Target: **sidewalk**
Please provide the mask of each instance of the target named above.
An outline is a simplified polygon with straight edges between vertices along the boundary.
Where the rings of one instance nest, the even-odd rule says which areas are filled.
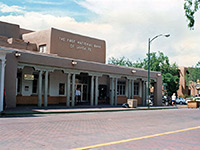
[[[151,110],[170,109],[174,109],[187,108],[187,105],[174,107],[172,106],[152,106],[149,108],[145,106],[140,106],[136,108],[122,108],[120,104],[120,106],[100,105],[98,107],[94,107],[83,105],[85,106],[78,106],[71,108],[64,106],[48,106],[48,108],[42,107],[40,108],[36,106],[19,106],[15,108],[10,108],[1,113],[1,116],[6,116],[21,115],[40,114],[49,114],[68,113],[80,113],[99,112],[106,112],[123,111],[127,111],[146,110]]]

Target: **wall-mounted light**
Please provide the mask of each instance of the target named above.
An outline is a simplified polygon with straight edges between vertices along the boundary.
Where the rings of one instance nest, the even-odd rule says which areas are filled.
[[[21,56],[21,52],[20,54],[17,50],[15,53],[15,57],[20,57]]]
[[[136,70],[133,70],[130,72],[135,73],[136,73]]]
[[[156,75],[159,77],[161,77],[161,74],[159,73]]]
[[[71,61],[72,65],[77,65],[77,62],[73,60],[72,59],[72,63]]]

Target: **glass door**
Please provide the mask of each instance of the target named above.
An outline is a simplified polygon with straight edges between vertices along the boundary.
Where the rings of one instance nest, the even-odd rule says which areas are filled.
[[[82,87],[82,101],[84,102],[88,102],[88,85],[87,84],[83,84]]]
[[[76,89],[78,89],[79,87],[81,94],[81,102],[88,102],[88,85],[86,84],[76,84]]]

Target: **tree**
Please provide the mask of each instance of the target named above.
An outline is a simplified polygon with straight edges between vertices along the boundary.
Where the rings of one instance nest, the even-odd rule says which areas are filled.
[[[123,56],[119,58],[115,58],[113,57],[109,58],[108,63],[109,64],[119,65],[124,66],[130,67],[141,68],[143,67],[143,62],[141,60],[137,60],[135,63],[131,61],[127,58],[126,58]]]
[[[163,83],[166,83],[166,89],[168,93],[168,95],[171,95],[178,90],[179,86],[179,73],[177,65],[175,63],[171,65],[170,65],[168,57],[163,54],[165,53],[160,52],[159,51],[157,56],[157,53],[153,52],[154,53],[150,53],[150,61],[151,59],[150,66],[150,70],[153,71],[158,71],[162,73],[162,79]],[[135,62],[132,62],[124,57],[117,59],[113,57],[107,62],[110,64],[121,65],[129,67],[141,68],[148,69],[148,53],[147,56],[144,60],[140,60]]]
[[[112,64],[125,66],[129,67],[133,66],[133,63],[128,59],[123,56],[119,58],[116,58],[112,57],[108,60],[108,64]]]
[[[200,60],[195,66],[195,67],[188,68],[188,72],[185,77],[187,87],[188,86],[189,86],[191,82],[196,83],[197,83],[198,80],[200,80]]]
[[[163,78],[163,83],[166,83],[167,86],[166,87],[168,94],[168,95],[172,95],[173,93],[177,93],[176,92],[179,88],[179,71],[177,65],[175,63],[172,65],[167,69],[166,68],[162,74],[163,76],[162,80]]]
[[[186,17],[188,21],[189,21],[188,26],[190,29],[193,29],[195,21],[194,16],[195,13],[199,10],[200,4],[200,0],[185,0],[184,6],[185,14]]]

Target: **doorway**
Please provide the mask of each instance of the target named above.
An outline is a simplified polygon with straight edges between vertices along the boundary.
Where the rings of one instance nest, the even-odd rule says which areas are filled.
[[[80,102],[83,103],[88,103],[89,102],[88,97],[88,85],[86,84],[77,83],[75,87],[76,87],[77,90],[79,88],[81,93],[81,97]]]

